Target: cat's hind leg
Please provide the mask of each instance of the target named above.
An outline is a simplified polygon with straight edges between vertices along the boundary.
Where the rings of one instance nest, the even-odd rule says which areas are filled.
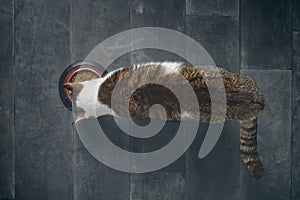
[[[264,169],[261,161],[258,154],[257,149],[257,117],[254,117],[247,120],[241,120],[240,123],[240,148],[241,156],[243,163],[247,166],[248,170],[252,173],[254,177],[259,178],[261,178],[263,174]]]

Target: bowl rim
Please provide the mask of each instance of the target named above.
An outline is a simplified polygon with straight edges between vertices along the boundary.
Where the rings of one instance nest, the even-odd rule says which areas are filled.
[[[97,63],[92,61],[82,60],[84,61],[78,61],[71,64],[64,70],[60,77],[58,86],[59,94],[61,100],[65,106],[66,107],[70,110],[72,110],[72,101],[67,94],[65,88],[62,86],[71,79],[73,74],[74,74],[77,72],[84,70],[89,70],[95,73],[100,77],[104,77],[107,73],[107,72],[104,67],[103,67]],[[85,67],[87,66],[91,66],[89,67]],[[87,65],[86,66],[82,66],[85,65]]]

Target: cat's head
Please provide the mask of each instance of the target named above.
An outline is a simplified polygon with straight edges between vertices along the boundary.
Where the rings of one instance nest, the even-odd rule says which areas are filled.
[[[82,119],[96,118],[98,115],[97,111],[99,106],[98,97],[99,85],[99,79],[96,79],[92,80],[83,82],[69,83],[64,84],[64,88],[72,92],[72,102],[73,100],[72,110],[75,122],[77,122]]]

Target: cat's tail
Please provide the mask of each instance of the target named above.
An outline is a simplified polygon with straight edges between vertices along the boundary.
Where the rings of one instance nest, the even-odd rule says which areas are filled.
[[[261,178],[263,176],[263,172],[264,172],[263,166],[258,154],[257,149],[257,118],[255,117],[256,118],[251,118],[248,120],[244,120],[240,121],[240,148],[241,156],[242,160],[247,167],[249,171],[253,174],[253,176],[257,178]]]

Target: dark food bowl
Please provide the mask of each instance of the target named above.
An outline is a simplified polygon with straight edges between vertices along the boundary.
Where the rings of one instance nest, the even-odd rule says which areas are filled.
[[[88,61],[80,61],[70,65],[65,69],[60,78],[59,83],[59,94],[62,101],[65,106],[70,110],[72,110],[72,93],[71,91],[64,88],[63,85],[66,83],[72,83],[85,81],[94,79],[102,77],[104,77],[107,72],[106,71],[103,67],[98,64],[94,62]]]

